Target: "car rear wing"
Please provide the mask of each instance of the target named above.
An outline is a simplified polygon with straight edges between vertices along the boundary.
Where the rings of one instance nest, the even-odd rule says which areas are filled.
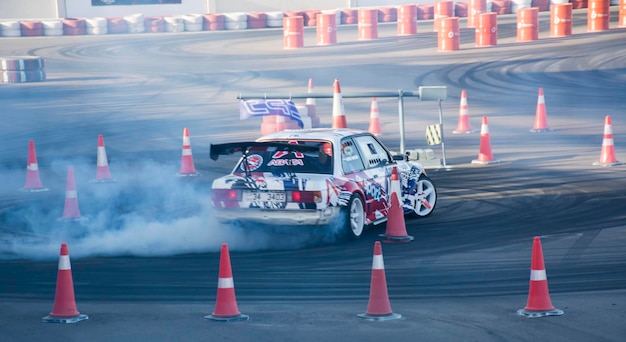
[[[275,142],[271,141],[267,142],[258,142],[251,141],[247,142],[238,142],[218,144],[210,144],[210,158],[215,161],[219,158],[220,155],[230,155],[239,152],[244,154],[253,147],[259,147],[264,148],[275,147],[297,152],[307,152],[318,151],[320,147],[300,144],[295,144],[284,142]]]

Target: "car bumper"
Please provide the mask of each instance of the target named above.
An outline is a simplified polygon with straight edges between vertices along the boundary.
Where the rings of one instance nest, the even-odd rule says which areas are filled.
[[[339,215],[341,207],[329,207],[325,209],[315,210],[277,210],[255,209],[215,209],[214,215],[219,222],[225,223],[238,222],[259,223],[277,225],[324,225],[329,223]]]

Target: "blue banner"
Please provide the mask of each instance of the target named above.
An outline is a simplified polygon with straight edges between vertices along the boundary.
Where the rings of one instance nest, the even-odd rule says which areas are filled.
[[[240,100],[240,118],[242,121],[251,117],[273,115],[281,115],[292,119],[298,122],[299,127],[303,129],[304,125],[302,119],[293,101],[292,100],[274,99],[269,99],[265,100]]]

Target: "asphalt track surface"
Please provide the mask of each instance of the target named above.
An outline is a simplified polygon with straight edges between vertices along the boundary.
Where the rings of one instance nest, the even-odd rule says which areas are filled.
[[[610,32],[586,33],[586,11],[575,10],[573,37],[549,38],[547,12],[540,15],[540,41],[517,43],[514,16],[499,16],[499,46],[476,49],[473,32],[461,21],[461,51],[439,53],[431,22],[419,22],[416,37],[395,37],[395,24],[381,24],[377,41],[357,41],[356,26],[340,26],[337,46],[315,47],[315,29],[305,29],[305,49],[283,50],[281,30],[29,38],[1,38],[0,56],[36,54],[45,58],[48,80],[42,83],[1,85],[0,166],[4,180],[0,186],[0,257],[0,341],[141,341],[166,340],[294,341],[379,340],[414,341],[622,341],[626,333],[626,166],[605,167],[591,166],[600,156],[605,115],[611,115],[617,159],[626,161],[626,32],[612,20]],[[443,104],[447,167],[428,170],[440,194],[435,212],[427,218],[406,221],[407,230],[416,240],[406,244],[382,244],[390,303],[401,320],[374,323],[356,317],[367,309],[373,248],[385,226],[369,230],[357,241],[308,244],[305,234],[266,231],[246,232],[213,223],[207,201],[211,180],[229,170],[234,160],[210,161],[208,144],[258,137],[260,120],[239,121],[236,97],[239,92],[304,92],[309,78],[314,79],[316,91],[329,91],[335,77],[340,79],[342,91],[413,90],[422,85],[447,85],[449,97]],[[78,309],[90,319],[74,325],[40,323],[53,305],[59,244],[68,241]],[[533,236],[541,237],[552,303],[566,313],[562,316],[529,319],[516,314],[527,301]],[[203,320],[214,309],[219,263],[219,246],[229,243],[239,310],[251,318],[247,321],[222,324]],[[478,132],[481,116],[488,115],[492,149],[499,164],[481,166],[470,163],[478,154],[479,134],[454,135],[461,89],[467,89],[471,124]],[[424,127],[437,121],[436,104],[406,100],[407,148],[424,147]],[[90,220],[78,225],[61,225],[54,220],[62,211],[67,165],[75,166],[81,212]],[[22,193],[28,140],[35,139],[42,180],[50,192]],[[383,141],[393,149],[399,148],[396,99],[380,99],[379,104],[383,126]],[[190,127],[194,159],[201,176],[191,179],[178,179],[182,128]],[[96,135],[104,134],[111,169],[117,183],[94,185]],[[368,129],[370,99],[344,100],[349,126]],[[550,133],[531,133],[539,86],[544,88]],[[330,125],[331,101],[317,100],[323,124]]]

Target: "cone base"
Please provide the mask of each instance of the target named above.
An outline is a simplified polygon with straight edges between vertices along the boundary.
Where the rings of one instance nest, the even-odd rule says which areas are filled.
[[[85,222],[89,220],[87,217],[75,217],[77,218],[71,217],[60,217],[55,220],[58,222],[66,223],[75,222]]]
[[[617,161],[613,163],[603,163],[599,161],[597,161],[592,164],[592,165],[597,166],[603,166],[607,167],[621,165],[624,163]]]
[[[358,314],[357,316],[364,319],[371,321],[385,321],[387,320],[402,319],[402,314],[392,313],[384,315],[374,315],[366,313],[362,313],[364,314]]]
[[[379,234],[379,236],[384,238],[386,239],[382,241],[388,243],[398,243],[409,242],[414,240],[414,237],[409,235],[403,236],[398,236],[383,234]]]
[[[551,132],[554,130],[550,128],[534,128],[529,130],[531,131],[529,132],[533,133],[550,132]]]
[[[220,322],[228,322],[241,321],[245,321],[249,319],[249,315],[239,314],[241,315],[233,316],[225,316],[227,317],[222,316],[208,315],[204,317],[205,319]]]
[[[20,188],[19,190],[23,192],[42,192],[49,191],[49,188]]]
[[[484,165],[500,163],[502,161],[498,160],[485,161],[477,160],[472,160],[471,163],[474,164],[479,164]]]
[[[88,316],[84,314],[80,314],[76,316],[66,317],[61,317],[49,315],[42,318],[42,322],[45,323],[76,323],[83,320],[87,320]]]
[[[456,134],[469,134],[474,133],[477,131],[467,130],[455,130],[451,133]]]
[[[106,179],[94,179],[89,181],[89,183],[95,183],[99,184],[108,183],[114,183],[118,181],[112,178],[108,178]]]
[[[541,311],[531,310],[521,309],[517,311],[518,315],[525,316],[531,318],[541,317],[552,316],[559,316],[564,314],[564,311],[559,309],[554,308],[550,310]]]
[[[199,172],[191,173],[180,173],[180,172],[175,175],[178,177],[195,177],[200,175],[200,173]]]

